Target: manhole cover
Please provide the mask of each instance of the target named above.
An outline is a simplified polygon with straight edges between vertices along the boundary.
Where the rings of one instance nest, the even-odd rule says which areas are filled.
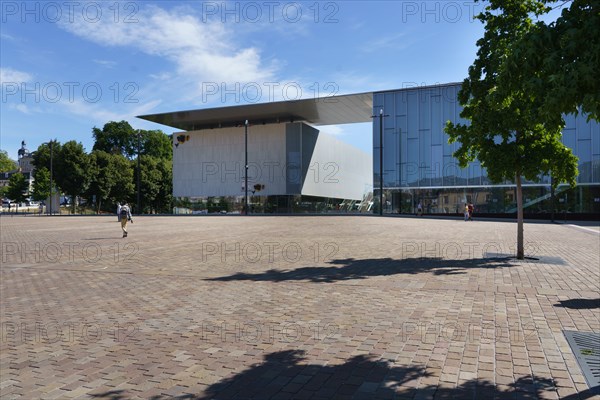
[[[564,334],[576,358],[588,384],[593,394],[600,394],[600,333],[589,332],[563,331]]]

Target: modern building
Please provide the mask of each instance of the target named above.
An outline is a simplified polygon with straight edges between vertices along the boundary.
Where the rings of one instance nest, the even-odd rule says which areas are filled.
[[[516,214],[515,185],[510,180],[499,184],[492,184],[479,162],[472,163],[465,169],[460,168],[456,159],[452,155],[458,147],[459,143],[449,144],[444,128],[447,121],[467,123],[459,117],[462,108],[457,99],[461,84],[451,84],[378,92],[373,94],[373,110],[382,110],[387,117],[383,118],[383,178],[384,196],[391,205],[384,211],[398,213],[414,213],[419,202],[423,204],[424,212],[434,214],[453,214],[462,212],[465,202],[474,203],[476,214],[495,215]],[[586,115],[565,115],[566,126],[563,131],[563,142],[579,159],[579,174],[576,187],[571,189],[566,185],[559,185],[552,199],[549,176],[542,176],[538,182],[523,181],[524,213],[530,217],[548,218],[554,209],[557,218],[595,215],[596,219],[600,214],[600,123],[587,120]],[[379,120],[375,120],[373,126],[374,160],[374,182],[379,182]]]
[[[241,210],[246,194],[245,163],[247,151],[249,204],[252,212],[326,212],[367,210],[370,204],[368,196],[372,191],[372,160],[369,154],[320,131],[316,126],[335,123],[348,123],[370,116],[372,95],[339,96],[332,104],[314,100],[260,104],[163,114],[141,117],[186,130],[173,135],[173,194],[175,198],[202,199],[218,198],[220,203],[225,199],[234,209]],[[353,115],[355,106],[361,108],[363,115]]]
[[[461,214],[465,202],[473,203],[477,214],[498,216],[515,214],[516,210],[515,185],[509,181],[492,185],[480,163],[476,162],[462,170],[453,156],[458,144],[449,144],[444,128],[447,121],[467,123],[459,117],[462,108],[457,99],[460,83],[447,84],[359,94],[147,115],[141,118],[181,129],[182,133],[174,134],[173,180],[174,196],[193,198],[227,197],[238,203],[242,201],[244,192],[245,120],[249,121],[248,159],[250,187],[254,193],[252,202],[265,212],[293,212],[346,210],[371,212],[379,210],[380,178],[383,182],[383,213],[415,213],[420,202],[427,214]],[[586,120],[584,115],[567,115],[562,141],[579,157],[578,187],[572,189],[564,184],[551,194],[550,177],[542,176],[538,182],[524,182],[524,203],[526,216],[548,218],[553,210],[557,215],[596,217],[600,216],[600,123]],[[362,122],[372,121],[372,132],[364,132],[373,136],[373,152],[372,157],[351,146],[318,131],[318,126]],[[383,154],[383,176],[380,175],[380,149]],[[384,140],[380,148],[380,133]]]

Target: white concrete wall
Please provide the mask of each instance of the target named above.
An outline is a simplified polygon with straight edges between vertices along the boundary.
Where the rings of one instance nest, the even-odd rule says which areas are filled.
[[[244,172],[244,127],[238,127],[175,133],[173,137],[174,143],[178,143],[176,138],[181,134],[190,136],[188,140],[173,147],[173,195],[177,197],[226,196],[243,196]],[[249,186],[250,190],[255,183],[262,183],[266,187],[259,195],[276,195],[285,194],[285,124],[280,124],[249,126],[248,133]]]
[[[255,193],[261,195],[275,195],[298,194],[299,185],[287,185],[288,188],[295,187],[291,192],[286,192],[286,176],[296,183],[302,182],[301,194],[307,195],[361,200],[364,194],[372,185],[372,160],[370,155],[329,135],[319,133],[304,179],[298,180],[298,161],[289,161],[287,152],[295,153],[301,148],[286,148],[286,124],[272,124],[266,125],[250,126],[248,131],[249,191],[256,183],[264,185],[264,190]],[[230,196],[243,196],[244,174],[244,127],[174,133],[173,137],[174,143],[178,143],[177,136],[182,135],[189,136],[189,139],[173,147],[173,196],[178,197]],[[305,126],[301,129],[309,134],[312,128]],[[303,147],[302,152],[310,155],[310,149]],[[288,167],[292,173],[286,174]]]
[[[302,194],[307,195],[362,200],[364,194],[372,188],[372,157],[367,153],[332,136],[320,132],[317,141],[302,188]]]

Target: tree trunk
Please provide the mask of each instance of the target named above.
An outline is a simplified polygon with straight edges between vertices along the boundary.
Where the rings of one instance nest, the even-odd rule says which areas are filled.
[[[524,242],[523,219],[523,210],[522,191],[521,178],[520,173],[517,173],[515,177],[516,187],[517,211],[517,259],[524,259]]]

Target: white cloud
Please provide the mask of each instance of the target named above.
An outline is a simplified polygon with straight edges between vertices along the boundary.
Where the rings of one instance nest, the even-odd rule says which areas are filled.
[[[154,74],[149,74],[149,77],[159,80],[167,80],[171,78],[171,74],[170,74],[167,72],[160,72],[162,73]]]
[[[113,68],[118,64],[114,61],[104,60],[93,59],[95,60],[91,60],[95,63],[103,66],[109,68]]]
[[[241,48],[235,45],[232,33],[226,30],[227,25],[220,23],[203,23],[184,8],[167,10],[154,6],[141,7],[136,16],[138,23],[115,22],[110,18],[102,19],[96,23],[87,22],[76,13],[72,23],[62,23],[62,28],[76,35],[101,45],[110,46],[131,47],[146,54],[166,58],[175,64],[177,72],[191,82],[196,82],[196,90],[202,82],[252,82],[272,79],[274,72],[274,65],[264,65],[258,49],[253,47]]]
[[[0,33],[0,39],[11,41],[15,41],[18,40],[14,37],[8,34],[4,33]]]
[[[359,47],[362,52],[367,53],[371,53],[391,50],[396,51],[402,50],[407,48],[413,44],[414,40],[410,40],[405,33],[401,32],[401,33],[376,38],[364,43]]]
[[[324,133],[334,136],[338,137],[344,135],[345,133],[344,129],[339,125],[329,125],[325,126],[321,126],[316,128],[318,129]]]
[[[72,114],[87,117],[93,116],[93,120],[98,122],[105,123],[109,121],[133,120],[136,116],[148,113],[160,103],[160,100],[155,100],[124,111],[116,112],[111,111],[102,106],[102,105],[79,100],[73,101],[61,101],[60,105],[66,109]]]
[[[16,70],[11,68],[0,68],[0,83],[19,83],[31,81],[32,77],[30,74],[25,72]]]
[[[25,114],[31,114],[32,112],[28,107],[26,104],[21,104],[23,103],[19,104],[10,104],[9,107],[10,108],[18,111]]]

